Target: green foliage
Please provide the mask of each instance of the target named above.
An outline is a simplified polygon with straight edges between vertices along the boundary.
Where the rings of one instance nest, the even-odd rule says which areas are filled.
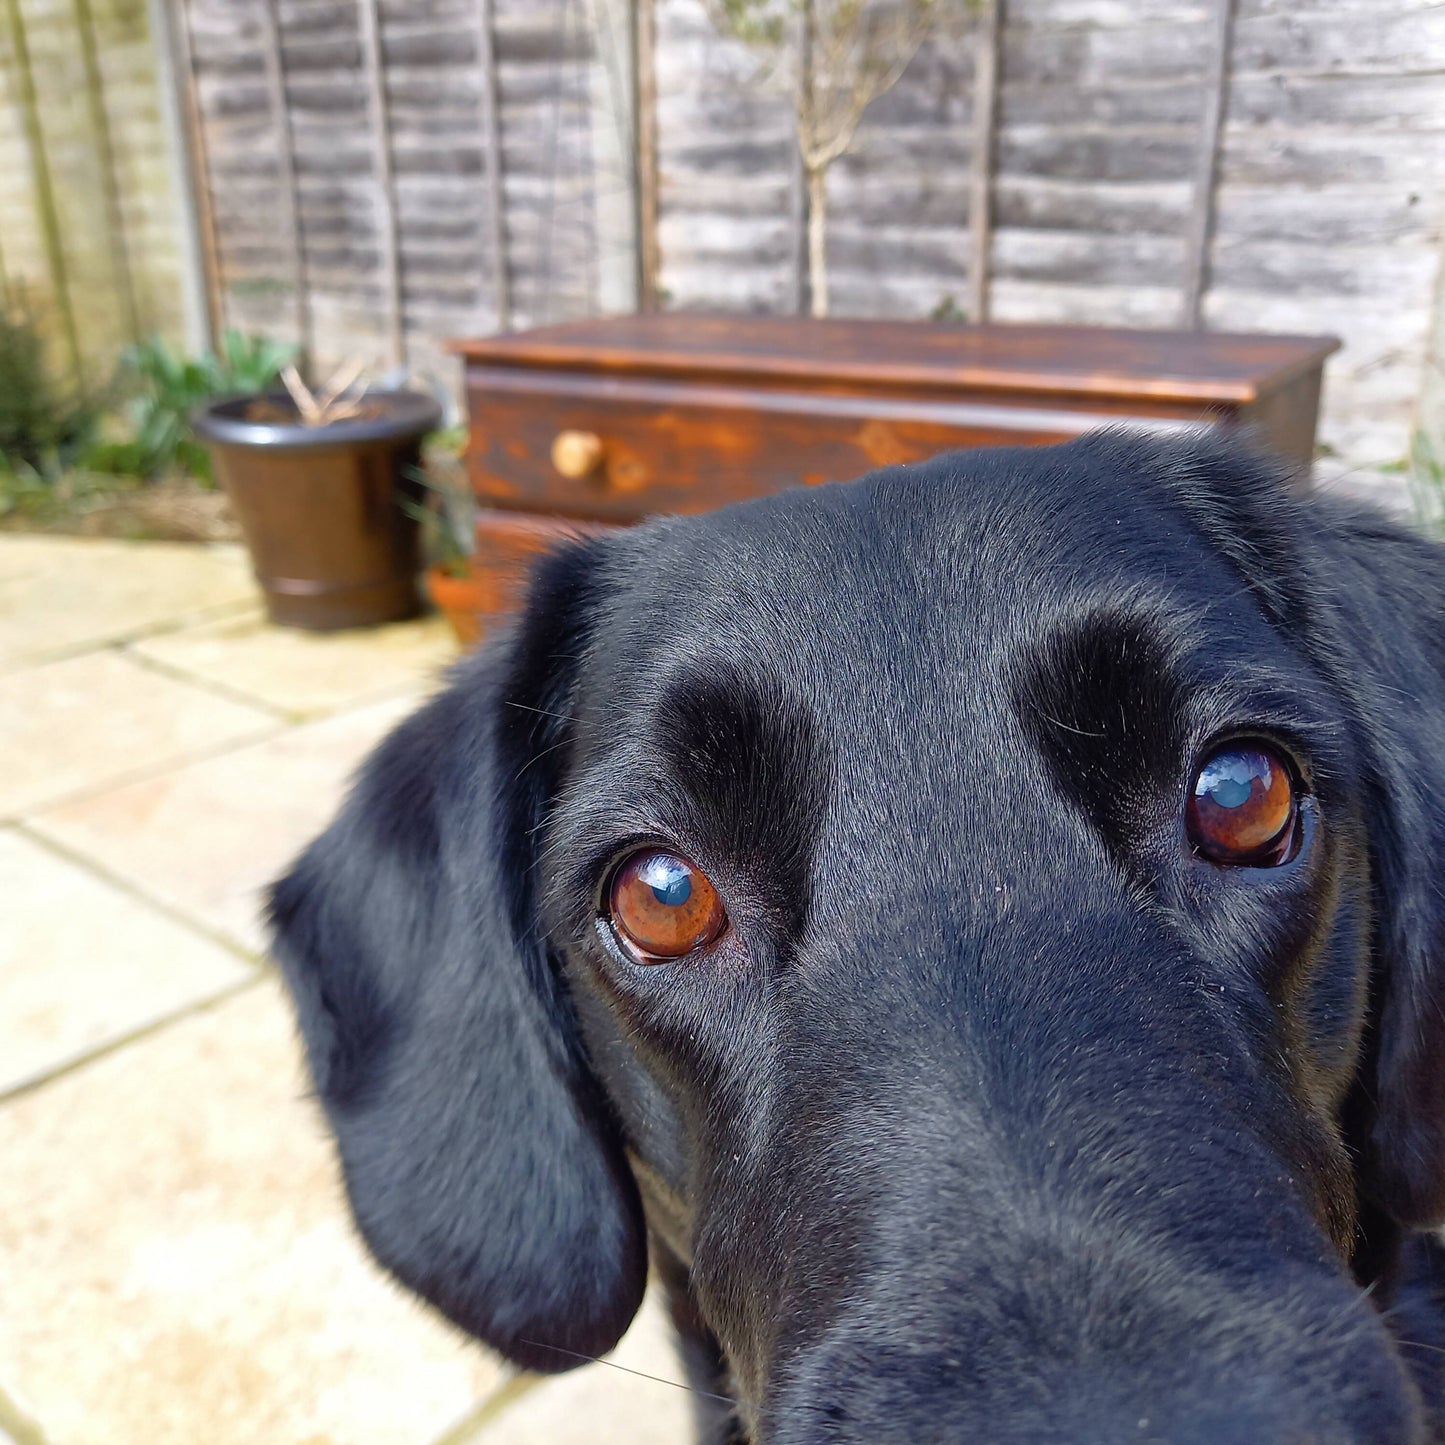
[[[949,293],[944,295],[929,313],[929,319],[936,323],[966,323],[969,319],[968,312],[958,303],[953,295]]]
[[[27,518],[32,523],[47,527],[84,513],[140,485],[132,479],[101,475],[78,467],[64,467],[53,459],[39,468],[23,462],[0,463],[0,519],[15,514]]]
[[[0,518],[15,512],[23,513],[37,511],[46,504],[52,492],[52,485],[45,475],[29,463],[7,459],[0,463]]]
[[[23,308],[0,316],[0,471],[9,474],[28,472],[39,478],[65,464],[87,442],[96,421],[96,408],[91,401],[66,391],[55,382],[46,364],[43,341],[34,321]]]
[[[786,37],[788,15],[802,8],[797,3],[789,4],[787,0],[719,0],[718,8],[727,28],[736,38],[749,45],[763,49],[781,47]]]
[[[831,70],[845,55],[856,71],[889,70],[893,58],[877,53],[880,47],[885,50],[911,34],[921,39],[932,27],[948,19],[948,12],[977,13],[985,0],[893,0],[883,5],[870,0],[706,0],[715,22],[726,33],[761,53],[785,51],[796,40],[799,29],[808,28],[823,59],[824,68]]]
[[[421,500],[403,495],[399,502],[405,512],[419,521],[423,553],[428,565],[436,566],[453,575],[466,576],[470,569],[470,558],[475,546],[476,503],[462,459],[467,437],[465,427],[459,426],[430,434],[423,444],[423,466],[413,469],[409,477],[423,489]]]
[[[294,358],[295,348],[260,337],[247,337],[233,330],[225,334],[220,353],[185,358],[157,337],[136,345],[123,357],[117,387],[129,398],[125,410],[127,436],[100,444],[87,455],[87,462],[93,469],[148,479],[181,470],[208,482],[210,473],[208,453],[191,431],[190,416],[196,408],[217,397],[263,392],[275,382],[280,371]]]

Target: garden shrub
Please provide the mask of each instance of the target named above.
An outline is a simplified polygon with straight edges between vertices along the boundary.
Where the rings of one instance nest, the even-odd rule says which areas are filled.
[[[89,439],[98,413],[94,403],[59,385],[48,367],[43,339],[32,315],[22,306],[0,313],[0,469],[10,473],[21,471],[42,475],[68,463]]]
[[[148,480],[181,470],[207,482],[211,475],[206,447],[191,432],[190,417],[194,409],[219,396],[266,391],[296,354],[294,347],[259,337],[247,337],[236,331],[227,331],[220,352],[186,358],[158,336],[134,346],[123,359],[117,384],[121,393],[130,397],[125,409],[129,435],[122,440],[105,442],[92,449],[86,460],[92,468]]]

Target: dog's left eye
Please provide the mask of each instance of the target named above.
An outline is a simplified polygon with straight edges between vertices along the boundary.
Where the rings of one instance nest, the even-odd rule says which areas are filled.
[[[610,922],[621,943],[642,963],[671,962],[714,940],[726,925],[726,915],[716,889],[701,869],[684,856],[658,849],[649,849],[632,854],[614,872],[609,892]]]
[[[1290,767],[1273,749],[1259,743],[1241,743],[1222,748],[1208,757],[1196,773],[1187,808],[1187,827],[1191,843],[1199,854],[1218,864],[1240,867],[1273,867],[1287,861],[1294,855],[1299,804]]]

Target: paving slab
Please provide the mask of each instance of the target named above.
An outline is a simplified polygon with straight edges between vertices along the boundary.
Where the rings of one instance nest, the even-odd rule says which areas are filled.
[[[131,650],[159,664],[294,715],[316,715],[427,685],[457,656],[457,646],[444,619],[433,616],[373,629],[318,633],[270,625],[259,610],[139,641]]]
[[[499,1362],[400,1292],[366,1257],[344,1210],[332,1151],[303,1081],[291,1018],[275,981],[269,979],[0,1107],[0,1275],[6,1294],[0,1317],[0,1384],[57,1445],[425,1445],[496,1388],[506,1374]]]
[[[353,772],[375,743],[419,702],[416,695],[389,700],[284,731],[265,740],[34,816],[27,827],[254,953],[265,948],[259,913],[260,893],[335,812]]]
[[[0,676],[0,818],[15,817],[83,791],[89,791],[241,740],[274,732],[280,724],[274,715],[160,674],[108,649],[34,667]]]
[[[0,670],[64,655],[168,626],[226,613],[253,604],[258,594],[244,550],[240,547],[15,536],[0,536]]]
[[[98,1049],[255,977],[255,968],[233,952],[199,934],[8,828],[0,831],[0,898],[4,899],[4,927],[0,929],[0,1095],[56,1071]]]
[[[686,1445],[695,1438],[690,1392],[680,1386],[684,1378],[673,1335],[660,1297],[651,1290],[642,1310],[618,1348],[603,1362],[544,1380],[478,1429],[458,1429],[445,1438],[445,1445]]]

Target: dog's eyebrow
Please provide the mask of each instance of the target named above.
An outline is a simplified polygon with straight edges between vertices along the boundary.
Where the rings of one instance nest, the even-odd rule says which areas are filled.
[[[1172,763],[1182,711],[1176,649],[1165,628],[1135,612],[1104,607],[1067,618],[1028,643],[1016,661],[1015,703],[1032,735],[1038,722],[1077,736],[1108,741],[1112,752],[1122,747],[1138,749],[1144,762]]]
[[[549,906],[561,915],[596,886],[596,870],[630,839],[651,834],[675,840],[681,847],[702,846],[709,860],[718,861],[748,877],[750,893],[772,919],[785,952],[804,930],[810,909],[813,858],[834,787],[834,756],[812,707],[772,674],[755,679],[733,659],[690,660],[655,679],[650,696],[631,703],[626,729],[600,733],[592,742],[586,764],[570,781],[547,825],[552,836],[543,856],[552,875]]]
[[[1184,746],[1186,715],[1176,656],[1166,629],[1132,610],[1103,607],[1068,618],[1025,646],[1017,660],[1013,700],[1023,730],[1044,759],[1060,792],[1094,819],[1112,848],[1123,849],[1127,839],[1130,818],[1149,791],[1170,786]]]
[[[733,664],[679,672],[667,682],[654,707],[654,734],[664,765],[701,815],[709,833],[736,856],[762,855],[769,870],[782,870],[790,894],[803,901],[808,867],[830,793],[833,768],[813,711],[772,679],[759,683]]]

